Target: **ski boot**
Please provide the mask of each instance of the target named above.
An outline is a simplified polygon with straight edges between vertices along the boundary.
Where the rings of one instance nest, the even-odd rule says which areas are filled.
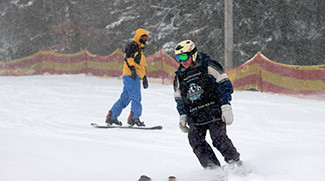
[[[139,118],[132,118],[132,117],[134,113],[132,112],[130,112],[130,115],[129,115],[127,123],[129,124],[129,126],[133,127],[135,124],[140,127],[143,126],[144,127],[145,126],[144,122],[141,122]]]
[[[233,165],[237,167],[239,167],[243,165],[243,163],[240,159],[239,156],[238,158],[227,161],[228,164]]]
[[[237,175],[246,176],[251,173],[251,169],[247,167],[243,164],[243,161],[242,161],[238,158],[235,159],[227,161],[228,165],[225,165],[223,168],[226,173],[234,174]]]
[[[105,121],[107,125],[108,126],[112,126],[114,124],[121,126],[122,126],[122,122],[118,121],[117,118],[113,120],[112,118],[111,120],[112,111],[109,111],[106,117],[106,121]]]

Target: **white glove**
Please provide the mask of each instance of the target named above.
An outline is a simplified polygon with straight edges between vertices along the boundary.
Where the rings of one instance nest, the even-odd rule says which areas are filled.
[[[230,104],[226,104],[221,106],[222,114],[222,118],[223,122],[227,123],[225,124],[228,125],[232,124],[233,120],[233,116],[232,109]]]
[[[182,115],[180,116],[179,127],[180,128],[182,132],[187,133],[189,131],[189,127],[187,125],[187,115],[183,114],[185,115]]]

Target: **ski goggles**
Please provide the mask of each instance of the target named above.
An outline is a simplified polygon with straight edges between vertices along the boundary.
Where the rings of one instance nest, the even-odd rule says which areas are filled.
[[[140,37],[142,39],[140,40],[147,41],[148,40],[148,36],[146,35],[144,35]]]
[[[184,62],[188,60],[190,55],[187,53],[182,53],[184,54],[180,54],[176,55],[176,60],[179,62],[184,61]]]

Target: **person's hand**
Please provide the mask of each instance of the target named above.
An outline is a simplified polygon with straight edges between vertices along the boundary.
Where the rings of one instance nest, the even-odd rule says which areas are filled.
[[[189,129],[189,127],[187,125],[187,115],[183,114],[185,115],[182,115],[180,116],[179,127],[180,128],[182,132],[187,133],[188,133]]]
[[[147,89],[149,85],[148,84],[147,76],[144,76],[143,79],[143,88],[146,89]]]
[[[131,74],[132,72],[131,78],[134,80],[136,80],[137,76],[137,74],[134,66],[130,66]]]
[[[221,106],[222,114],[222,121],[226,123],[228,125],[232,124],[233,120],[233,116],[232,109],[230,104],[226,104]]]

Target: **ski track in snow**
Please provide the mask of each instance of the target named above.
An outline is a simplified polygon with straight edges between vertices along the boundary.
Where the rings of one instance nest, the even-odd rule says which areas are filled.
[[[149,80],[149,88],[142,91],[143,116],[141,118],[148,126],[163,125],[163,131],[147,130],[95,129],[90,126],[91,121],[103,124],[108,110],[118,98],[122,90],[122,79],[89,77],[82,75],[47,75],[45,76],[0,77],[0,181],[9,181],[28,180],[33,181],[72,181],[102,181],[112,180],[125,181],[136,180],[143,174],[150,176],[154,181],[167,180],[168,176],[175,175],[178,181],[195,181],[199,180],[210,181],[226,180],[233,181],[267,181],[271,180],[288,181],[323,180],[325,173],[325,121],[325,101],[310,100],[278,95],[267,94],[256,92],[234,92],[232,104],[235,119],[233,124],[227,127],[228,134],[240,153],[246,167],[253,171],[245,177],[232,173],[226,174],[222,171],[202,169],[188,143],[186,134],[182,133],[178,127],[178,115],[173,97],[173,87],[154,83]],[[125,125],[130,109],[129,105],[122,113],[119,119]],[[221,163],[226,165],[218,151],[214,149]],[[208,133],[207,140],[211,143]]]

